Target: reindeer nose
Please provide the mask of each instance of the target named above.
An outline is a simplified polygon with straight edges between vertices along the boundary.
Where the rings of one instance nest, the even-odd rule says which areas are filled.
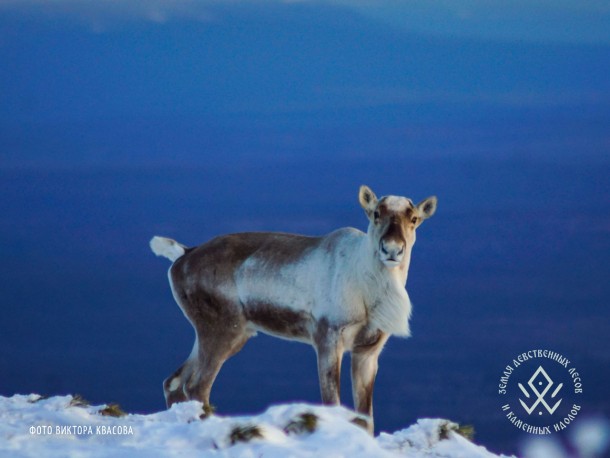
[[[380,249],[382,253],[388,260],[399,261],[404,254],[405,250],[405,243],[397,243],[393,241],[386,242],[385,240],[382,240],[380,244]]]

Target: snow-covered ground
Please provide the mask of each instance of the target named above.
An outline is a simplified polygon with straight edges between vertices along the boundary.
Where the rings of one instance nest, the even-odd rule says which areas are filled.
[[[194,401],[176,404],[169,410],[147,415],[132,414],[116,417],[101,414],[107,406],[85,406],[72,396],[57,396],[45,399],[33,394],[0,398],[0,456],[19,457],[165,457],[213,456],[254,458],[259,457],[427,457],[464,457],[487,458],[498,456],[469,441],[453,430],[458,426],[443,419],[423,419],[403,430],[390,434],[383,433],[374,438],[354,422],[357,415],[346,408],[293,404],[273,406],[260,415],[231,417],[217,415],[201,420],[202,405]]]

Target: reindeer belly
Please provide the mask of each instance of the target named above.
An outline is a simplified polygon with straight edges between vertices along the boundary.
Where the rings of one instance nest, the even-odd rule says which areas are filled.
[[[309,343],[311,340],[313,320],[311,314],[304,311],[298,311],[263,302],[250,302],[244,305],[244,313],[247,320],[253,325],[254,329],[274,336],[291,340],[296,340]]]
[[[271,270],[267,269],[264,262],[254,259],[250,259],[241,266],[236,273],[236,281],[237,291],[246,319],[258,330],[276,336],[292,340],[311,342],[313,320],[312,316],[316,306],[316,282],[301,268],[304,266],[288,265]]]

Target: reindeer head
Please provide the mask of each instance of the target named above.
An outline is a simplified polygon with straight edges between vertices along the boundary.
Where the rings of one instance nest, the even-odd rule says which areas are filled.
[[[409,260],[411,251],[416,239],[415,231],[424,220],[432,216],[436,210],[437,200],[436,196],[429,197],[415,206],[409,198],[396,196],[385,196],[379,200],[370,188],[366,186],[360,186],[359,200],[369,219],[368,235],[372,241],[376,256],[388,268],[396,267]]]

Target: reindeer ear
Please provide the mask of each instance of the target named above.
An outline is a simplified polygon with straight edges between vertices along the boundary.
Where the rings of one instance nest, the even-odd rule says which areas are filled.
[[[377,205],[378,200],[375,194],[368,186],[362,185],[359,191],[359,201],[361,205],[365,211],[369,216],[375,209]]]
[[[427,198],[418,204],[417,207],[421,214],[422,220],[424,220],[430,217],[435,213],[437,206],[437,196],[432,196]]]

